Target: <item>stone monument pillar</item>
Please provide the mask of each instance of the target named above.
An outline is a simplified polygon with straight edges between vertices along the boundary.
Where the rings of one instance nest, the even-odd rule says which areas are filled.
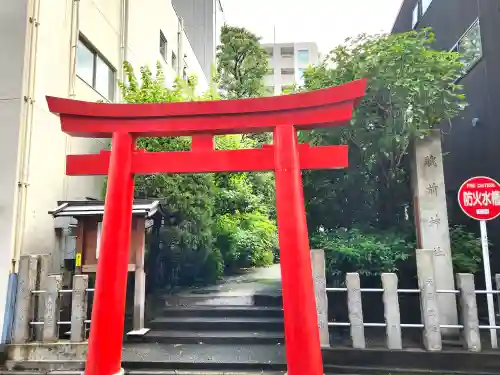
[[[418,249],[432,249],[434,253],[434,261],[436,272],[436,290],[451,290],[455,289],[453,269],[450,245],[450,239],[442,158],[441,135],[439,130],[432,130],[427,136],[414,140],[413,157],[411,168],[411,176],[413,196],[413,202]],[[438,294],[439,319],[440,325],[458,325],[457,307],[455,294]],[[458,330],[450,329],[442,329],[443,335],[448,336],[458,335]]]
[[[322,347],[329,347],[330,345],[328,323],[328,300],[326,290],[326,267],[324,250],[320,249],[311,249],[311,261],[314,285],[317,315],[318,317],[318,326],[320,338],[320,343]]]

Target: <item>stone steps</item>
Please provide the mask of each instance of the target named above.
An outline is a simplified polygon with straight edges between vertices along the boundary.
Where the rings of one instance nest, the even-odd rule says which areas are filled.
[[[207,306],[200,305],[196,306],[189,306],[167,307],[160,310],[158,316],[165,317],[229,317],[258,317],[279,318],[283,318],[283,309],[280,307],[254,306],[231,305],[223,306]]]
[[[267,371],[264,372],[260,371],[247,371],[243,372],[239,371],[213,371],[199,370],[189,371],[167,370],[133,370],[131,371],[125,370],[124,374],[133,375],[286,375],[285,371],[276,372],[274,371],[271,372]],[[0,375],[83,375],[83,371],[52,371],[48,372],[34,371],[16,371],[0,370]]]
[[[148,322],[147,326],[150,330],[143,336],[127,336],[127,342],[142,343],[183,344],[197,344],[201,343],[219,345],[276,345],[284,343],[284,330],[283,309],[278,306],[234,305],[213,305],[209,303],[201,305],[171,306],[160,309],[154,319]],[[189,302],[193,302],[190,298]]]
[[[126,342],[135,343],[151,343],[174,344],[182,345],[183,344],[195,344],[232,345],[242,344],[267,345],[275,345],[284,343],[284,336],[283,332],[256,331],[210,331],[196,332],[188,330],[181,331],[175,330],[163,331],[153,330],[140,337],[129,337]]]
[[[199,316],[197,317],[159,317],[149,322],[148,327],[153,331],[158,330],[167,331],[165,330],[188,331],[200,332],[209,331],[280,331],[284,331],[284,323],[283,318],[255,317],[213,317]]]

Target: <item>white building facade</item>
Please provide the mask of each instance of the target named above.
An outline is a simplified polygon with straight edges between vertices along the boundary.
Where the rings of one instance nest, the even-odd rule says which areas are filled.
[[[65,177],[65,154],[96,153],[108,145],[108,140],[70,138],[61,132],[59,118],[48,111],[45,95],[96,102],[100,100],[118,103],[121,99],[117,81],[124,78],[123,61],[130,61],[138,74],[140,66],[149,65],[153,70],[158,60],[164,68],[167,84],[171,84],[178,75],[197,74],[201,91],[207,87],[207,79],[192,49],[170,0],[0,0],[0,47],[3,52],[0,56],[0,235],[0,332],[3,326],[9,274],[16,272],[19,255],[54,253],[52,271],[57,272],[60,264],[59,231],[54,226],[54,219],[47,213],[60,200],[75,200],[87,197],[101,198],[103,177]]]
[[[269,56],[269,72],[265,79],[265,83],[268,94],[273,95],[278,95],[289,90],[295,85],[302,85],[303,71],[310,66],[318,64],[320,60],[320,55],[316,43],[308,42],[304,43],[286,43],[264,44],[261,46],[265,48]]]

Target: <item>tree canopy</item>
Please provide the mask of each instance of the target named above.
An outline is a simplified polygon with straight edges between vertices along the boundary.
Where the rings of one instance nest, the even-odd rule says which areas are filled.
[[[222,92],[223,97],[230,99],[239,98],[246,98],[262,96],[264,93],[264,78],[268,71],[268,67],[267,54],[260,44],[260,38],[253,33],[244,28],[224,25],[221,30],[221,42],[217,49],[216,57],[217,61],[217,79],[218,85]]]
[[[347,226],[357,223],[368,224],[385,229],[396,226],[406,220],[405,209],[411,202],[409,178],[408,155],[412,139],[423,135],[431,129],[447,123],[465,107],[465,96],[455,81],[461,74],[460,58],[458,53],[438,51],[431,48],[435,36],[430,29],[393,35],[359,36],[332,50],[324,62],[318,66],[306,70],[304,90],[312,90],[344,83],[365,77],[368,83],[366,95],[355,111],[350,125],[335,129],[314,131],[302,134],[302,138],[317,144],[348,144],[350,148],[350,166],[347,171],[312,172],[308,174],[306,191],[309,211],[314,226]],[[321,223],[313,218],[322,218]]]
[[[366,97],[360,102],[348,126],[300,133],[300,138],[318,145],[327,144],[347,144],[349,148],[349,168],[343,171],[309,171],[304,174],[305,199],[313,245],[329,249],[330,276],[342,269],[346,272],[358,271],[367,274],[392,270],[413,252],[415,237],[412,215],[412,199],[409,162],[412,140],[426,134],[430,129],[442,127],[448,132],[450,120],[461,112],[466,103],[462,87],[455,82],[463,74],[459,53],[436,50],[432,48],[436,35],[429,29],[392,35],[360,35],[333,49],[322,63],[305,71],[303,90],[313,90],[336,85],[363,78],[367,79]],[[470,270],[477,268],[477,242],[461,228],[454,228],[451,233],[454,244],[455,269]]]
[[[161,272],[166,273],[169,285],[214,281],[228,268],[270,265],[273,261],[273,252],[277,246],[276,229],[272,216],[274,211],[269,208],[268,196],[273,184],[266,176],[252,176],[247,173],[228,174],[157,174],[136,177],[136,198],[154,198],[160,200],[164,209],[172,215],[160,230],[160,241],[162,245],[156,248],[156,253],[148,251],[148,267],[156,267],[162,262],[168,269],[152,270],[151,275]],[[214,86],[201,96],[195,95],[197,82],[196,77],[191,77],[186,81],[177,78],[172,88],[166,87],[162,66],[158,62],[155,75],[146,65],[140,69],[140,84],[131,65],[126,62],[124,66],[128,81],[119,83],[124,99],[127,103],[152,103],[211,100],[220,98]],[[138,138],[137,147],[149,151],[185,151],[190,149],[192,140],[188,137]],[[216,136],[216,148],[221,149],[236,149],[254,146],[252,139],[244,139],[239,135]]]
[[[344,171],[303,171],[304,191],[311,245],[327,249],[328,277],[337,277],[344,272],[361,272],[366,275],[396,270],[411,254],[414,247],[414,230],[411,215],[412,198],[410,187],[408,157],[412,140],[427,133],[430,129],[445,125],[466,106],[465,96],[455,80],[463,73],[459,53],[432,50],[434,35],[430,29],[394,35],[360,35],[333,49],[322,64],[305,70],[303,92],[346,83],[361,78],[367,78],[367,94],[355,111],[350,126],[301,132],[298,139],[315,145],[348,144],[350,167]],[[277,245],[274,200],[274,176],[270,173],[222,173],[216,174],[139,176],[136,180],[137,197],[158,198],[173,217],[160,232],[163,245],[160,255],[168,260],[169,283],[173,285],[215,280],[227,269],[271,264]],[[267,54],[260,44],[257,36],[245,29],[225,25],[222,30],[221,43],[217,48],[216,82],[220,91],[213,87],[201,96],[195,96],[196,78],[191,76],[187,81],[177,80],[172,88],[165,87],[163,72],[159,63],[154,76],[148,67],[140,68],[141,79],[139,84],[130,65],[126,64],[127,82],[120,85],[125,100],[130,103],[167,102],[257,97],[264,95],[264,78],[268,70]],[[477,270],[478,258],[475,238],[459,227],[451,230],[456,268],[463,271]],[[245,136],[237,135],[216,136],[217,149],[233,149],[257,147],[271,140],[269,134]],[[190,139],[185,137],[139,139],[138,146],[149,151],[190,150]]]

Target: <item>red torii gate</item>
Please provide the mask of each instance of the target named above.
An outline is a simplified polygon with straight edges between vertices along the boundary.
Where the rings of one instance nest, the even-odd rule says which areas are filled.
[[[128,259],[135,174],[174,173],[197,173],[243,171],[275,171],[276,195],[288,374],[293,375],[322,375],[323,371],[310,258],[310,253],[302,187],[301,169],[345,168],[348,164],[348,146],[332,146],[312,147],[297,142],[296,130],[343,125],[350,121],[354,107],[364,94],[366,82],[361,80],[336,87],[286,96],[237,100],[152,104],[102,104],[47,97],[50,111],[59,115],[63,132],[76,137],[112,138],[112,150],[90,155],[68,155],[66,169],[68,175],[108,175],[106,198],[89,344],[85,375],[112,375],[120,372],[123,336]],[[251,133],[274,132],[274,144],[258,149],[230,150],[214,150],[214,135]],[[136,137],[192,136],[192,151],[180,152],[149,152],[134,149]]]

